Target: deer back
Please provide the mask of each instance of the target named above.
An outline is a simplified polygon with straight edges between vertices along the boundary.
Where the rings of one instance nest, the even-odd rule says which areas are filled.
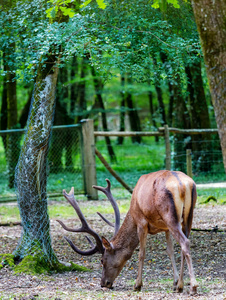
[[[149,229],[149,233],[154,234],[158,232],[167,230],[171,226],[178,224],[182,224],[182,228],[185,234],[188,236],[191,228],[191,223],[193,215],[193,211],[196,200],[196,187],[194,182],[190,177],[179,171],[169,171],[165,170],[156,172],[141,176],[134,189],[131,202],[130,212],[138,226],[144,226],[144,224],[148,222]]]

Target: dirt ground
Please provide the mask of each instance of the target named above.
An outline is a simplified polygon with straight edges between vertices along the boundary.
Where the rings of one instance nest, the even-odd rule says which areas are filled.
[[[64,235],[71,236],[75,244],[84,249],[87,243],[84,237],[81,235],[66,233],[55,220],[51,220],[51,226],[53,247],[59,259],[65,261],[72,261],[78,264],[90,268],[92,272],[69,272],[61,274],[30,276],[24,274],[16,275],[8,268],[3,268],[0,272],[0,299],[22,299],[26,300],[37,299],[53,299],[57,300],[64,299],[146,299],[226,299],[226,253],[225,232],[210,232],[192,231],[190,238],[193,263],[199,287],[197,296],[189,296],[189,281],[187,268],[185,266],[185,287],[183,294],[172,293],[173,276],[170,261],[166,253],[166,245],[164,233],[149,237],[147,245],[147,251],[143,275],[143,288],[141,292],[134,292],[133,287],[136,278],[137,270],[138,248],[134,253],[131,259],[126,265],[114,285],[114,289],[110,290],[100,287],[101,270],[100,257],[98,254],[91,257],[84,258],[73,252],[69,247],[63,237]],[[195,210],[193,228],[206,229],[211,229],[217,225],[219,229],[226,231],[226,206],[199,205]],[[12,227],[0,227],[0,253],[11,253],[16,246],[20,235],[20,226]],[[92,226],[97,232],[111,238],[111,229],[101,221],[100,221],[96,215],[89,215],[87,218]],[[179,269],[180,257],[180,248],[175,244],[176,259]],[[73,220],[67,220],[65,223],[71,226],[79,225],[76,215]]]

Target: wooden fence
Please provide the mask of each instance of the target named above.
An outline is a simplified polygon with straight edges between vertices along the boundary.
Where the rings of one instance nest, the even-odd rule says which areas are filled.
[[[97,191],[94,189],[92,189],[92,185],[96,185],[97,179],[96,172],[95,153],[100,158],[98,154],[99,151],[95,150],[95,141],[94,137],[126,137],[141,136],[145,137],[160,136],[164,137],[165,143],[165,170],[171,170],[171,152],[170,137],[170,133],[179,134],[189,135],[206,134],[218,134],[218,129],[180,129],[166,126],[158,128],[158,131],[148,132],[130,132],[112,131],[108,132],[98,131],[94,131],[93,120],[86,119],[88,120],[83,120],[82,125],[83,129],[82,131],[83,135],[82,140],[83,150],[82,148],[83,157],[84,187],[85,191],[89,199],[98,199]],[[126,188],[131,192],[131,188],[126,185],[126,184],[115,171],[111,169],[107,162],[102,160],[102,162],[111,174]],[[192,178],[192,169],[191,150],[187,148],[186,156],[187,170],[187,174]]]

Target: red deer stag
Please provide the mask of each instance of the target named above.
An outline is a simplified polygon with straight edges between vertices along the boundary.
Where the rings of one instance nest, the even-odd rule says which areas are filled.
[[[110,182],[107,178],[107,188],[96,186],[93,187],[105,193],[114,208],[115,214],[115,233],[113,238],[109,241],[102,236],[102,240],[99,235],[89,227],[74,197],[74,189],[72,188],[69,194],[63,191],[65,197],[73,207],[77,213],[82,223],[82,227],[78,229],[71,229],[58,220],[65,230],[75,232],[86,232],[93,236],[96,241],[96,245],[87,237],[92,249],[85,251],[78,249],[67,237],[66,239],[74,251],[82,255],[91,255],[97,252],[102,254],[101,260],[103,267],[101,282],[101,286],[111,288],[115,279],[119,274],[125,264],[131,257],[136,247],[140,244],[138,274],[135,285],[135,290],[140,290],[142,285],[142,272],[145,255],[145,251],[147,234],[155,234],[162,231],[166,233],[167,247],[167,252],[171,260],[174,274],[174,289],[178,292],[183,292],[183,281],[184,257],[187,263],[190,277],[190,293],[194,295],[197,291],[197,283],[194,275],[188,237],[191,230],[193,211],[197,197],[196,190],[196,186],[193,180],[182,172],[170,171],[164,170],[141,176],[134,189],[132,196],[130,208],[121,227],[120,226],[120,214],[117,204],[110,191]],[[181,246],[181,262],[180,277],[178,274],[174,258],[174,250],[171,238],[171,234]],[[112,226],[112,224],[100,214],[99,214],[108,224]]]

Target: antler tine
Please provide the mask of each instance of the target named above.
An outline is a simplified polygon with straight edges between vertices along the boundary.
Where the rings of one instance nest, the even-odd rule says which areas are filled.
[[[104,217],[101,213],[97,212],[97,213],[109,226],[114,227],[115,227],[115,225]]]
[[[93,185],[93,189],[94,188],[101,191],[106,195],[108,199],[111,203],[114,210],[115,216],[115,223],[114,228],[115,226],[115,231],[114,236],[116,235],[120,227],[120,212],[116,201],[111,193],[110,187],[111,189],[111,184],[109,179],[106,179],[107,185],[107,187],[106,188],[99,186],[97,186]],[[112,226],[112,223],[109,221],[99,213],[98,213],[100,216],[105,222],[111,226]]]
[[[84,232],[89,234],[93,236],[96,242],[96,245],[93,244],[89,238],[88,239],[89,242],[93,248],[87,251],[83,251],[77,248],[70,239],[66,238],[65,238],[73,250],[78,253],[82,255],[91,255],[97,252],[103,253],[104,249],[101,238],[100,237],[88,224],[81,210],[80,209],[78,204],[74,196],[74,188],[72,187],[70,192],[68,195],[64,189],[63,191],[63,195],[75,210],[82,224],[83,225],[79,228],[75,229],[67,227],[62,221],[58,220],[57,220],[66,231],[75,232]]]
[[[64,237],[65,239],[74,251],[81,255],[86,256],[92,255],[98,252],[99,250],[97,246],[96,246],[91,249],[87,251],[83,251],[76,247],[72,241],[66,237]]]

